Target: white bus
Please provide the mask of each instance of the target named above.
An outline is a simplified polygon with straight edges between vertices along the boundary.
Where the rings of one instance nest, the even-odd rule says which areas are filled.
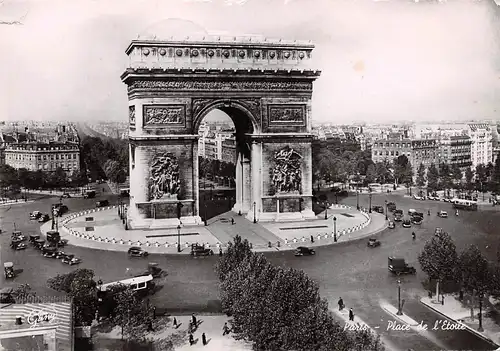
[[[456,199],[452,199],[453,208],[458,209],[469,210],[473,211],[477,211],[478,208],[477,203],[476,201],[468,200],[458,199],[454,198]]]
[[[149,275],[140,276],[109,283],[103,284],[98,286],[99,291],[105,293],[110,286],[121,284],[131,288],[135,291],[140,291],[146,293],[154,288],[153,276],[151,274]]]

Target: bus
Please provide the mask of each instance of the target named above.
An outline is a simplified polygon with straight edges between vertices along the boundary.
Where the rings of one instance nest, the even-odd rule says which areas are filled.
[[[475,201],[470,200],[458,199],[454,198],[456,199],[452,199],[453,208],[458,209],[469,210],[473,211],[477,211],[478,209],[477,202]]]
[[[119,281],[98,285],[98,289],[101,293],[105,293],[111,286],[121,284],[131,288],[133,290],[142,293],[146,294],[150,291],[153,290],[155,285],[153,281],[153,277],[150,273],[149,275],[144,275],[126,279]]]

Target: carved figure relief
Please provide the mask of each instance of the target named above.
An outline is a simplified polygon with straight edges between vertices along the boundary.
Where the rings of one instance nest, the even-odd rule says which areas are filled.
[[[304,123],[305,106],[269,106],[269,120],[272,125],[276,123],[281,124],[291,123],[289,122],[296,123]]]
[[[222,91],[226,90],[229,91],[239,90],[246,91],[308,91],[312,92],[313,87],[312,82],[306,81],[296,81],[294,82],[288,81],[223,81],[205,80],[197,79],[198,80],[158,81],[135,81],[128,86],[128,91],[131,92],[137,89],[156,90],[180,90],[193,91],[191,90]]]
[[[197,116],[199,112],[201,112],[207,105],[216,100],[217,99],[203,99],[199,98],[201,99],[193,99],[192,104],[193,112],[193,116]]]
[[[260,105],[260,101],[259,97],[254,99],[237,99],[247,107],[254,116],[256,119],[260,121],[261,110]]]
[[[183,124],[185,119],[185,107],[182,105],[172,105],[168,106],[144,106],[144,126],[150,125],[177,124]]]
[[[302,156],[294,150],[288,146],[275,153],[275,165],[271,171],[271,177],[272,183],[277,193],[300,191],[302,179],[301,168],[301,164]]]
[[[160,199],[166,196],[170,197],[178,194],[180,189],[179,184],[179,167],[177,159],[173,153],[166,152],[155,155],[153,159],[151,167],[150,186],[150,195],[151,199]]]
[[[135,106],[129,106],[129,121],[130,125],[135,125]]]

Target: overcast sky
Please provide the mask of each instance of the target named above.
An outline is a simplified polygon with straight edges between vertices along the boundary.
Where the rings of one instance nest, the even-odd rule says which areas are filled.
[[[104,120],[128,120],[126,87],[119,78],[128,63],[124,51],[131,40],[151,26],[158,23],[179,23],[179,33],[190,27],[169,19],[183,19],[211,32],[215,31],[235,35],[248,33],[290,39],[312,40],[316,45],[314,56],[316,65],[323,73],[315,83],[313,101],[313,120],[340,123],[359,121],[430,120],[500,118],[500,18],[488,1],[458,0],[440,4],[423,0],[419,4],[404,0],[376,1],[366,0],[211,0],[199,1],[160,0],[4,0],[0,7],[0,21],[22,21],[24,25],[0,25],[0,120],[66,120],[81,121]]]

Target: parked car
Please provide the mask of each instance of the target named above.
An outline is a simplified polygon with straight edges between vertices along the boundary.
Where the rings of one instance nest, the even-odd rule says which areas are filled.
[[[97,208],[109,206],[109,201],[107,200],[101,200],[96,202],[96,206]]]
[[[68,211],[68,207],[65,205],[61,203],[57,203],[57,204],[52,205],[52,210],[55,216],[61,216]]]
[[[413,195],[413,198],[416,200],[423,200],[423,198],[422,197],[417,195]]]
[[[389,229],[394,229],[395,227],[395,222],[394,221],[390,221],[388,225]]]
[[[30,220],[36,220],[43,214],[39,211],[34,211],[30,213]]]
[[[14,231],[11,236],[11,239],[15,239],[20,241],[24,241],[28,239],[25,237],[27,236],[23,235],[21,231]]]
[[[421,225],[423,221],[421,217],[417,216],[413,216],[411,220],[412,223],[417,225]]]
[[[24,243],[19,241],[15,242],[11,242],[10,247],[15,250],[23,250],[27,248],[27,245]]]
[[[397,275],[404,274],[416,274],[416,270],[414,267],[410,266],[406,263],[404,258],[388,257],[388,270],[392,273]]]
[[[403,219],[402,226],[404,228],[411,228],[411,221],[409,219],[405,219],[404,221]]]
[[[295,251],[295,256],[302,256],[311,255],[315,255],[315,250],[310,248],[304,247],[298,247]]]
[[[383,214],[384,212],[384,210],[382,206],[373,206],[372,209],[372,211]]]
[[[448,216],[447,212],[445,211],[439,211],[438,214],[439,217],[443,218],[447,218]]]
[[[423,219],[424,217],[424,213],[420,212],[414,212],[412,216],[413,217],[419,217]]]
[[[131,257],[144,257],[148,256],[148,252],[139,247],[130,247],[128,251],[128,255]]]
[[[45,247],[42,249],[42,253],[43,257],[52,258],[57,258],[57,249],[54,247],[52,247],[48,246],[50,247]]]
[[[200,256],[210,256],[214,254],[212,250],[210,248],[206,248],[203,246],[202,246],[194,244],[191,247],[191,255],[195,257]]]
[[[94,190],[90,190],[92,191],[87,191],[83,196],[85,199],[90,198],[94,198],[96,195],[96,191]]]
[[[50,220],[50,216],[47,214],[43,214],[38,218],[38,222],[40,223],[44,223]]]
[[[63,193],[61,196],[61,198],[71,198],[71,195],[68,193]]]
[[[387,206],[388,211],[393,212],[397,209],[395,208],[397,208],[395,203],[393,202],[388,202],[386,208]]]
[[[72,254],[65,254],[62,259],[61,262],[65,264],[72,265],[78,264],[81,263],[81,259],[77,258]]]
[[[367,244],[367,246],[373,248],[377,247],[381,245],[381,242],[378,240],[374,238],[370,238]]]

